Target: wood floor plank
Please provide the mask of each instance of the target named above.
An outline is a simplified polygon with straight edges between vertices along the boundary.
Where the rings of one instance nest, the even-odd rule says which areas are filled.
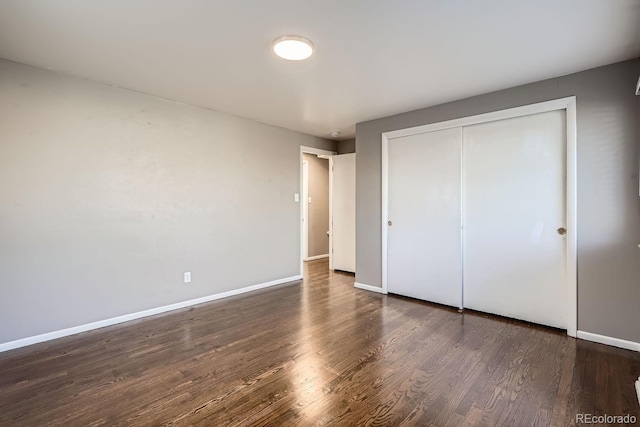
[[[640,354],[570,338],[560,331],[475,312],[464,312],[407,298],[368,292],[353,288],[354,275],[329,271],[326,259],[305,263],[305,279],[299,281],[89,332],[0,354],[0,426],[174,425],[373,426],[399,425],[416,426],[574,425],[576,413],[640,415],[633,383],[640,373]]]

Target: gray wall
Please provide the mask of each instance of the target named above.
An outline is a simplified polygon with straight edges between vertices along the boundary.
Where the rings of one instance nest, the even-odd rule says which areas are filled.
[[[357,243],[356,282],[381,287],[381,132],[395,130],[432,123],[574,95],[577,99],[578,153],[578,330],[640,342],[640,248],[640,198],[638,194],[638,159],[640,98],[633,94],[640,71],[640,60],[633,60],[574,74],[358,124],[356,129],[357,161]]]
[[[309,195],[312,201],[308,208],[309,221],[308,236],[308,256],[310,257],[329,254],[329,236],[326,234],[329,229],[329,174],[328,159],[322,159],[313,154],[303,153],[304,158],[309,164],[308,173],[309,187]]]
[[[294,193],[299,192],[299,145],[336,150],[336,143],[225,114],[0,60],[0,285],[0,343],[300,274],[300,251],[299,204],[294,201]],[[193,281],[189,286],[182,282],[184,271],[192,271]]]
[[[339,141],[338,144],[338,154],[344,154],[355,153],[356,147],[355,138],[351,139],[350,139]]]

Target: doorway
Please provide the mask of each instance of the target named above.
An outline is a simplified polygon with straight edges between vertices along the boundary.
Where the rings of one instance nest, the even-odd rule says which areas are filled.
[[[331,213],[331,178],[332,156],[338,153],[312,147],[300,146],[300,191],[296,197],[300,205],[300,253],[300,275],[304,276],[306,262],[325,259],[330,259],[331,235],[330,217]]]
[[[304,276],[305,262],[320,262],[324,259],[328,259],[327,265],[329,270],[338,270],[355,274],[355,153],[339,155],[335,152],[302,146],[300,153],[300,192],[295,199],[300,201],[300,274]]]
[[[329,258],[330,238],[329,224],[330,220],[330,196],[329,192],[330,172],[329,157],[308,153],[303,153],[303,188],[302,192],[303,224],[303,261],[311,261],[320,259]]]
[[[355,153],[343,154],[339,155],[334,152],[302,146],[300,153],[300,193],[296,195],[296,201],[300,201],[300,274],[304,275],[306,261],[326,264],[329,270],[336,270],[355,274]],[[328,203],[328,216],[326,205]]]

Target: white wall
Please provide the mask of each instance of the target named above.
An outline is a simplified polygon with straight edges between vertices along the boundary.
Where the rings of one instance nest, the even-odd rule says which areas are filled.
[[[299,189],[299,145],[336,150],[333,142],[225,114],[0,60],[0,285],[0,343],[300,274],[299,206],[293,199]],[[192,271],[193,282],[187,286],[183,282],[183,272]]]

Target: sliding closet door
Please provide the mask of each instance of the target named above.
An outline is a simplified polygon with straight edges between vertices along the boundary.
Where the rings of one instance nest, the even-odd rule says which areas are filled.
[[[463,128],[464,248],[464,307],[561,328],[567,328],[567,300],[565,280],[566,256],[565,228],[566,154],[565,111],[555,111],[471,126]]]
[[[457,128],[393,139],[388,143],[388,189],[387,286],[389,292],[457,307],[461,307],[462,276],[461,253],[461,129]]]

